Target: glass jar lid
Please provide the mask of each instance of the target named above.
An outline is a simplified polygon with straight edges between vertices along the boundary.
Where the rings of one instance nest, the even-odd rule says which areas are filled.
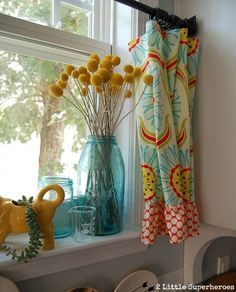
[[[40,181],[48,184],[52,184],[67,185],[73,185],[73,180],[71,178],[64,176],[60,176],[54,175],[56,176],[46,176],[42,177]]]

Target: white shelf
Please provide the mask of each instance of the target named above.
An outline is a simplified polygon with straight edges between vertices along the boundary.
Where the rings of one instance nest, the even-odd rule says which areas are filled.
[[[31,260],[27,263],[18,263],[12,260],[3,253],[0,253],[0,274],[9,278],[16,282],[34,278],[80,267],[96,263],[139,252],[146,250],[148,248],[142,244],[140,239],[139,228],[129,228],[118,234],[114,235],[93,238],[90,243],[79,243],[73,242],[71,238],[57,239],[55,242],[55,249],[50,251],[41,251],[37,258]],[[7,238],[7,243],[12,244],[17,248],[19,248],[27,244],[28,239],[27,235],[21,235],[12,235]]]

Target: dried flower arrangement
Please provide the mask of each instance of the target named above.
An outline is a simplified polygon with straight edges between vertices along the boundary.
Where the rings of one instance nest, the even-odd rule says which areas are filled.
[[[96,137],[93,144],[86,143],[85,150],[81,155],[77,170],[78,180],[78,188],[77,192],[78,204],[84,206],[96,206],[95,234],[100,235],[113,234],[121,231],[122,227],[123,202],[124,190],[124,177],[123,160],[119,150],[114,150],[113,136],[115,131],[126,116],[128,116],[136,107],[141,100],[147,86],[151,85],[154,78],[150,75],[144,75],[142,69],[128,64],[123,67],[124,75],[115,70],[121,61],[119,56],[106,55],[102,61],[96,53],[90,55],[86,66],[81,66],[77,69],[72,65],[67,65],[64,70],[60,75],[60,79],[50,86],[51,95],[57,98],[62,96],[82,114],[89,128],[92,137]],[[133,94],[134,85],[141,86],[142,90],[140,96],[136,98],[131,109],[124,113],[123,109],[126,100],[131,98]]]
[[[87,62],[87,66],[81,66],[77,69],[72,65],[67,65],[64,71],[60,74],[60,78],[56,83],[51,85],[50,88],[51,95],[55,97],[63,97],[78,110],[82,113],[92,135],[101,136],[108,136],[113,135],[115,131],[125,117],[132,112],[140,101],[147,86],[152,84],[154,78],[150,75],[145,75],[143,78],[143,73],[140,67],[133,68],[133,66],[128,64],[124,66],[124,76],[114,71],[116,67],[120,64],[121,60],[119,56],[106,55],[102,61],[96,53],[91,54]],[[136,86],[140,86],[139,85],[143,79],[145,85],[142,93],[136,101],[135,105],[128,112],[122,116],[125,100],[132,97],[133,84],[137,81]],[[73,92],[71,80],[73,82],[78,92],[78,96]]]

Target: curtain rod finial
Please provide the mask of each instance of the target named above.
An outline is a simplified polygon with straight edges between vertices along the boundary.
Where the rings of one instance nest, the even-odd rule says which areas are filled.
[[[192,36],[195,36],[196,35],[198,31],[197,22],[196,16],[194,16],[188,19],[186,19],[186,22],[190,38]]]

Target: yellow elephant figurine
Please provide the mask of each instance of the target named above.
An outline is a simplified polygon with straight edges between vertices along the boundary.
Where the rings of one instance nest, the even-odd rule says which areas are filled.
[[[38,221],[43,237],[43,250],[50,250],[54,248],[54,238],[53,233],[54,231],[52,222],[56,209],[64,200],[65,194],[63,188],[58,185],[49,185],[40,190],[33,203],[32,207],[37,213],[37,217]],[[0,197],[0,246],[4,243],[6,238],[9,233],[24,233],[28,232],[28,226],[25,217],[26,207],[16,205],[11,199]],[[57,197],[53,200],[47,200],[43,199],[44,195],[50,190],[54,190],[57,194]]]

